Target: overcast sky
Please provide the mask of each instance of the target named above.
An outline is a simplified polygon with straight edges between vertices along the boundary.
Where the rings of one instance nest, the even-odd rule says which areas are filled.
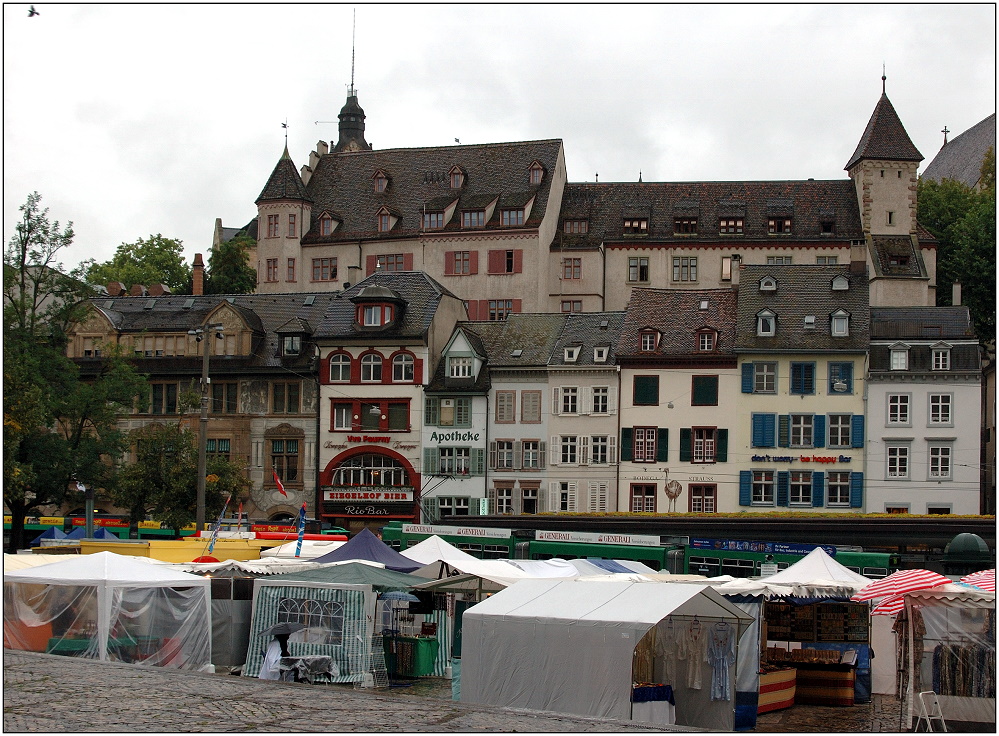
[[[955,136],[995,111],[995,7],[991,5],[358,5],[356,9],[355,84],[366,118],[366,139],[378,149],[562,138],[570,181],[663,181],[840,178],[880,96],[882,64],[886,65],[888,95],[927,166],[942,144],[945,124]],[[215,217],[230,227],[243,226],[257,213],[253,204],[283,150],[286,119],[290,155],[300,168],[319,139],[337,139],[336,119],[351,79],[352,5],[36,5],[40,15],[28,18],[28,4],[4,4],[4,243],[8,242],[28,192],[39,191],[52,219],[75,222],[76,240],[64,261],[68,267],[86,258],[109,259],[118,245],[157,233],[183,240],[187,259],[210,248]]]

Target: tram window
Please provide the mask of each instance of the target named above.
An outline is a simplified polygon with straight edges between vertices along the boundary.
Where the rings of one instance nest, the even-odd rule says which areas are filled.
[[[399,552],[402,549],[401,540],[382,540],[392,548]]]
[[[482,547],[481,545],[465,543],[456,543],[455,546],[459,549],[472,554],[478,553],[482,553]]]
[[[691,556],[689,559],[688,572],[691,574],[700,574],[709,577],[720,575],[720,564],[718,560],[713,558],[699,557]]]
[[[545,560],[552,559],[554,555],[547,553],[533,553],[530,558],[536,560]]]
[[[498,545],[483,545],[483,559],[506,559],[509,555],[509,550],[506,546]]]
[[[871,578],[882,578],[887,576],[888,572],[887,568],[875,567],[865,567],[862,574],[866,577]]]
[[[858,566],[844,566],[848,569],[859,574],[861,573],[861,568]]]
[[[749,577],[753,575],[754,569],[754,561],[750,559],[740,559],[722,558],[722,574],[732,575],[734,577]]]

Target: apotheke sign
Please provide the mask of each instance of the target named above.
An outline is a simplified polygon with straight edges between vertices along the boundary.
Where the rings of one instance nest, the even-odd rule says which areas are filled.
[[[538,530],[534,536],[537,541],[573,542],[588,543],[619,544],[641,546],[660,546],[660,536],[610,533],[596,533],[549,531]]]

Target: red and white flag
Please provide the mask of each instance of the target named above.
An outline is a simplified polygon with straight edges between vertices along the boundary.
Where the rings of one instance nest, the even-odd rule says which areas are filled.
[[[275,470],[272,469],[273,478],[277,486],[277,487],[281,494],[287,497],[287,494],[282,483],[277,474]]]

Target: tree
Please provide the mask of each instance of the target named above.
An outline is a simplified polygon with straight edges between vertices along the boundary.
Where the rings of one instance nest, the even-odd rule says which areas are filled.
[[[146,240],[141,238],[134,243],[121,243],[111,260],[101,263],[91,260],[85,263],[87,280],[89,284],[102,285],[116,281],[122,282],[128,288],[136,284],[147,285],[164,283],[176,294],[191,293],[191,267],[184,261],[182,241],[157,234]]]
[[[197,499],[198,452],[196,435],[178,422],[149,424],[132,432],[130,438],[135,448],[135,461],[122,469],[116,489],[112,496],[115,503],[130,510],[130,518],[133,525],[152,514],[179,535],[180,529],[195,520]],[[222,508],[226,496],[238,497],[249,489],[249,483],[239,466],[224,458],[210,458],[207,464],[205,501],[208,517],[216,515]]]
[[[117,426],[117,415],[130,409],[146,382],[114,346],[107,346],[97,374],[83,381],[76,365],[66,357],[66,329],[87,310],[85,298],[91,291],[79,278],[64,273],[57,259],[73,240],[72,224],[63,229],[41,209],[38,192],[30,194],[21,209],[22,218],[4,253],[4,501],[12,513],[11,548],[18,549],[23,543],[23,518],[31,508],[62,503],[69,488],[79,481],[90,487],[105,488],[114,483],[115,460],[123,452],[125,435]]]
[[[234,238],[219,245],[209,256],[208,271],[205,287],[205,294],[246,294],[255,292],[257,281],[257,272],[248,262],[249,249],[256,246],[256,241],[244,233],[241,233]]]

